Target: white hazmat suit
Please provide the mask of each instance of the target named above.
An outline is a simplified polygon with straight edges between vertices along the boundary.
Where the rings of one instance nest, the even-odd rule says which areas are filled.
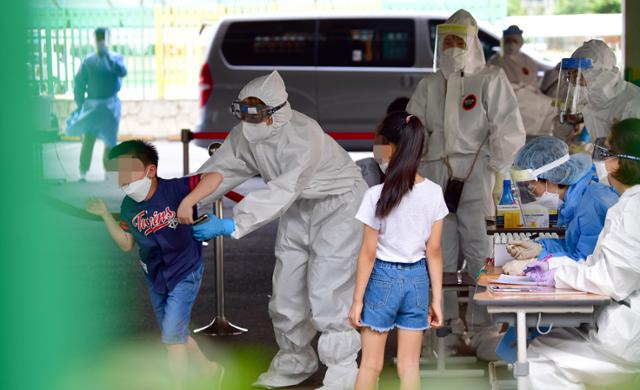
[[[269,188],[250,193],[234,209],[235,230],[231,237],[239,238],[280,217],[276,241],[276,263],[273,276],[273,289],[269,310],[279,351],[272,361],[268,371],[260,376],[255,385],[268,388],[296,385],[312,375],[318,368],[318,359],[310,344],[317,331],[322,332],[318,341],[319,359],[328,367],[323,384],[325,389],[349,389],[354,385],[357,372],[356,358],[360,347],[360,336],[350,325],[347,317],[352,297],[357,256],[362,236],[362,225],[354,218],[367,187],[359,169],[341,147],[323,131],[316,121],[292,109],[288,103],[273,114],[272,126],[242,123],[233,128],[222,147],[200,168],[198,172],[218,172],[225,176],[221,186],[202,202],[211,202],[246,180],[260,174]],[[277,71],[249,82],[239,94],[239,100],[253,95],[274,108],[288,99],[284,83]]]
[[[596,327],[587,331],[579,329],[565,328],[554,330],[548,335],[539,337],[533,341],[528,350],[530,366],[529,382],[532,389],[557,390],[584,390],[586,384],[603,386],[631,380],[632,376],[640,374],[640,184],[626,190],[615,205],[610,208],[593,254],[586,261],[565,263],[556,269],[555,278],[556,287],[572,289],[611,296],[614,301],[597,314]]]
[[[471,169],[476,152],[480,149],[479,156],[471,174],[465,182],[457,212],[451,213],[445,218],[442,243],[445,272],[456,272],[460,252],[468,262],[470,275],[475,278],[491,253],[491,242],[486,233],[485,217],[493,213],[492,190],[496,173],[510,166],[516,153],[525,142],[525,133],[514,92],[506,76],[500,68],[485,65],[484,55],[477,34],[477,23],[466,10],[458,10],[444,23],[470,27],[476,31],[467,38],[462,77],[460,69],[451,69],[447,61],[442,61],[438,71],[428,75],[420,81],[408,105],[408,111],[418,117],[424,123],[428,133],[427,149],[419,170],[421,175],[446,188],[449,175],[444,159],[447,155],[454,177],[465,178]],[[457,318],[457,302],[454,297],[445,294],[445,318]],[[494,346],[485,348],[475,342],[479,354],[490,353],[489,359],[495,356]],[[442,39],[438,39],[437,57],[442,58]],[[480,320],[481,314],[476,312],[476,319]]]
[[[465,184],[457,213],[450,213],[445,220],[445,231],[443,239],[443,249],[447,273],[455,271],[458,258],[458,241],[465,257],[469,262],[469,271],[474,278],[490,254],[490,241],[486,233],[485,216],[492,212],[492,189],[495,173],[511,165],[516,152],[525,143],[525,134],[513,91],[503,71],[496,67],[485,65],[480,43],[476,33],[467,44],[468,48],[461,93],[450,88],[451,92],[458,94],[451,101],[447,92],[448,78],[454,74],[442,68],[421,80],[408,105],[408,111],[420,118],[429,133],[427,148],[419,172],[445,189],[449,176],[443,158],[448,155],[454,176],[464,178],[470,170],[475,154],[482,145],[481,151],[472,173]],[[446,23],[476,26],[476,22],[468,12],[461,10],[452,15]],[[450,122],[457,123],[457,127],[445,129],[446,116],[458,116]]]
[[[522,31],[516,26],[511,26],[503,32],[503,53],[494,55],[487,63],[502,68],[515,91],[524,127],[528,136],[551,135],[552,121],[555,114],[552,98],[545,95],[540,91],[537,75],[539,68],[538,64],[530,57],[521,51],[523,43]]]
[[[584,122],[593,142],[596,138],[608,136],[612,124],[623,119],[640,117],[640,87],[625,81],[616,65],[616,57],[612,50],[602,40],[591,40],[586,42],[572,54],[572,58],[592,58],[593,68],[585,70],[584,75],[587,92],[587,104],[583,110]]]
[[[488,64],[497,66],[503,69],[507,77],[512,84],[519,86],[524,86],[529,85],[538,88],[538,79],[537,75],[539,68],[538,64],[530,57],[527,54],[520,52],[524,42],[523,43],[522,31],[515,26],[512,26],[508,29],[503,31],[503,40],[508,36],[517,43],[503,44],[503,53],[495,55],[489,59]]]

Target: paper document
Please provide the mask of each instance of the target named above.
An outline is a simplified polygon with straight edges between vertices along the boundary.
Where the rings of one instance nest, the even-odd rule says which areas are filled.
[[[527,276],[516,276],[501,274],[497,279],[490,281],[493,283],[505,284],[518,285],[531,285],[535,286],[536,282],[532,280]]]
[[[488,289],[491,293],[505,293],[528,294],[541,294],[564,295],[583,295],[588,293],[580,291],[565,289],[557,289],[552,287],[542,286],[489,286]]]

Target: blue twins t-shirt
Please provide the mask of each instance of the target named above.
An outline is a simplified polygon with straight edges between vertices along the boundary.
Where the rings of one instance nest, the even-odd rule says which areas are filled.
[[[162,294],[169,292],[183,279],[201,263],[202,244],[192,237],[192,225],[179,225],[177,217],[177,209],[183,198],[193,190],[200,180],[200,175],[193,176],[174,179],[157,178],[158,182],[157,188],[153,196],[148,200],[138,203],[126,195],[122,202],[120,227],[126,232],[132,234],[139,247],[139,253],[142,267],[144,271],[151,279],[153,283],[153,290]],[[194,206],[194,218],[196,212]]]

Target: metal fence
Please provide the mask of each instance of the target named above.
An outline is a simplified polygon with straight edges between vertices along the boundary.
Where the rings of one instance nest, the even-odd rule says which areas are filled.
[[[207,13],[168,8],[159,6],[152,8],[106,9],[60,9],[39,10],[36,19],[39,23],[28,31],[28,42],[30,46],[31,60],[29,71],[34,84],[38,86],[40,93],[58,97],[72,97],[73,79],[84,57],[93,51],[93,30],[99,26],[109,27],[111,31],[111,49],[123,55],[128,69],[128,74],[123,85],[121,97],[135,99],[164,98],[166,88],[170,88],[175,97],[197,94],[197,77],[204,50],[199,44],[198,35],[203,19],[214,15]]]
[[[360,10],[411,9],[438,11],[451,11],[462,5],[463,1],[455,0],[408,1],[388,0],[239,0],[212,2],[206,5],[189,6],[157,5],[150,7],[106,8],[38,8],[34,10],[34,24],[26,34],[31,54],[28,69],[34,87],[39,93],[59,98],[72,98],[73,79],[84,57],[93,51],[93,30],[100,26],[111,28],[111,49],[124,55],[129,74],[124,81],[120,97],[126,99],[197,99],[199,71],[211,39],[212,26],[223,16],[231,14],[264,14],[278,12],[310,12]],[[506,17],[506,1],[487,0],[475,2],[471,7],[480,19],[494,20]]]

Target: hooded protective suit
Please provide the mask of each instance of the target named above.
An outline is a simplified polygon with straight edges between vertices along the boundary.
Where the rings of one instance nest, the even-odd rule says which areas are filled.
[[[520,30],[514,25],[503,31],[503,41],[507,36],[518,43],[513,43],[503,44],[503,51],[501,55],[497,54],[488,60],[488,64],[497,66],[503,69],[507,77],[512,84],[519,86],[524,86],[529,85],[538,90],[538,80],[537,76],[538,70],[538,65],[532,58],[520,51],[523,44],[522,30]]]
[[[408,111],[417,116],[424,123],[428,133],[427,150],[420,168],[420,173],[445,189],[449,176],[443,158],[448,156],[454,176],[464,178],[469,172],[476,152],[482,148],[472,173],[465,184],[457,213],[451,213],[445,220],[443,255],[445,259],[445,272],[455,271],[458,258],[459,242],[463,236],[461,249],[470,266],[469,271],[474,277],[490,254],[490,241],[486,233],[485,216],[491,213],[493,208],[491,194],[495,173],[510,166],[517,151],[525,143],[525,134],[514,94],[509,82],[501,69],[484,65],[484,57],[478,37],[475,33],[468,44],[463,78],[458,71],[454,77],[463,79],[463,89],[447,90],[448,80],[453,73],[446,69],[440,69],[420,81],[408,105]],[[446,23],[477,27],[472,16],[467,11],[461,10],[453,14]],[[458,127],[445,129],[446,116],[457,116]],[[459,93],[450,106],[444,102],[447,92]]]
[[[593,254],[584,261],[573,263],[562,262],[555,272],[555,283],[557,288],[565,288],[607,295],[615,300],[597,314],[596,327],[587,330],[566,328],[555,329],[548,335],[542,336],[533,341],[528,350],[530,367],[529,383],[531,389],[560,390],[584,390],[586,384],[602,386],[609,386],[622,381],[627,381],[640,372],[640,184],[626,190],[615,205],[610,208]],[[556,266],[552,259],[549,264],[552,268]]]
[[[446,62],[440,62],[438,71],[428,75],[418,84],[408,105],[408,111],[418,117],[425,125],[428,135],[426,152],[419,170],[421,175],[445,188],[450,175],[443,158],[448,157],[453,176],[464,178],[469,174],[476,152],[481,151],[469,177],[465,183],[457,211],[445,217],[442,248],[445,272],[456,272],[460,253],[468,262],[470,275],[475,278],[491,252],[491,242],[486,233],[485,217],[494,213],[492,194],[495,174],[511,165],[516,152],[525,142],[525,134],[515,95],[507,78],[501,69],[493,66],[486,66],[481,44],[478,38],[476,21],[466,10],[458,10],[445,23],[473,29],[466,42],[465,57],[462,69],[451,69]],[[458,309],[455,297],[445,294],[445,318],[455,317]],[[444,39],[438,39],[437,57],[442,59]],[[481,315],[476,312],[474,323]],[[485,349],[493,353],[493,346]]]
[[[356,357],[360,347],[360,336],[350,325],[347,317],[352,298],[357,255],[362,236],[362,225],[354,218],[367,186],[358,168],[342,148],[320,128],[316,121],[292,109],[288,103],[273,114],[273,125],[242,123],[233,128],[222,147],[200,168],[198,172],[219,172],[225,179],[216,192],[201,202],[211,202],[249,178],[260,174],[269,188],[250,193],[234,209],[235,230],[231,237],[239,238],[280,217],[276,242],[276,262],[273,278],[273,291],[269,309],[279,350],[266,373],[262,374],[255,385],[263,387],[283,387],[298,384],[313,374],[318,366],[316,354],[310,344],[317,331],[322,332],[318,341],[319,359],[328,367],[324,380],[325,389],[349,389],[354,385],[357,372]],[[284,83],[277,71],[250,81],[240,92],[239,99],[254,96],[273,108],[288,100]]]
[[[602,40],[591,40],[586,42],[573,53],[572,58],[592,58],[593,68],[584,71],[587,93],[587,104],[583,111],[585,126],[589,132],[592,141],[600,137],[605,137],[609,134],[611,125],[616,122],[631,117],[640,118],[640,88],[628,82],[624,81],[620,72],[616,65],[616,57],[612,50]]]
[[[520,51],[523,44],[522,31],[514,25],[503,31],[503,53],[494,55],[487,63],[502,68],[514,88],[524,126],[528,136],[550,135],[555,111],[552,104],[553,99],[540,92],[537,74],[539,68],[537,63],[530,57]]]

